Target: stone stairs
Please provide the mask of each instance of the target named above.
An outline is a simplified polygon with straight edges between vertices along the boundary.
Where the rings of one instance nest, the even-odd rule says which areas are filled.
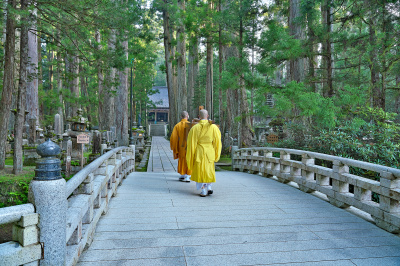
[[[150,136],[166,136],[166,124],[151,124],[150,127]]]

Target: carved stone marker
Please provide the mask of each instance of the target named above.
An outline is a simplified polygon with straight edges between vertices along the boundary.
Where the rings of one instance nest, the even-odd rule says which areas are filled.
[[[61,122],[60,115],[58,114],[55,115],[54,126],[54,131],[56,135],[61,135],[62,133]]]

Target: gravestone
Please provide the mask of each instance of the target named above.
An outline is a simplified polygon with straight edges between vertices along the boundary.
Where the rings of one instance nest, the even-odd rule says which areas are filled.
[[[62,134],[61,119],[59,114],[57,114],[55,115],[54,124],[54,131],[56,135],[60,135]]]
[[[36,118],[34,117],[29,117],[27,121],[28,121],[28,125],[27,138],[28,144],[23,146],[23,159],[24,157],[23,165],[26,166],[35,166],[36,164],[36,160],[40,158],[36,151],[37,136],[36,127]]]
[[[89,162],[91,162],[95,160],[97,158],[101,156],[101,141],[102,141],[100,132],[98,130],[94,130],[92,136],[92,152],[89,156]]]
[[[36,118],[32,117],[28,120],[29,129],[28,132],[28,143],[32,145],[34,145],[36,142]]]
[[[107,149],[107,132],[103,132],[101,135],[102,139],[101,145],[100,150],[101,148],[101,152],[100,152],[102,156],[104,154],[106,149]]]
[[[114,142],[114,141],[116,138],[116,127],[110,127],[110,130],[112,133],[110,142]]]
[[[84,166],[86,162],[83,156],[84,148],[84,144],[88,142],[89,139],[87,134],[85,134],[88,123],[89,123],[87,119],[82,116],[83,110],[78,108],[77,116],[71,118],[67,121],[71,123],[71,130],[67,131],[69,137],[70,135],[72,143],[71,162],[71,174],[74,174],[80,170]],[[78,142],[78,136],[84,134],[86,139],[84,143],[83,142]],[[79,137],[80,138],[83,136]]]

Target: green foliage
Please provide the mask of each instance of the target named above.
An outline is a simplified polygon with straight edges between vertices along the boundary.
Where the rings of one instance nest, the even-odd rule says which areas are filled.
[[[28,202],[28,195],[29,187],[29,183],[22,181],[21,180],[18,184],[21,189],[20,191],[13,191],[8,193],[9,197],[8,201],[8,205],[19,205],[24,204]]]
[[[400,138],[400,125],[385,119],[394,117],[394,114],[385,112],[380,109],[374,109],[366,107],[360,108],[354,113],[352,118],[347,120],[340,120],[335,128],[327,129],[316,128],[312,131],[306,130],[303,125],[287,124],[286,128],[289,133],[288,138],[275,144],[274,146],[298,149],[302,149],[368,162],[387,166],[400,169],[400,146],[399,142]],[[358,172],[363,171],[353,169],[352,171]],[[366,173],[365,175],[371,175]]]

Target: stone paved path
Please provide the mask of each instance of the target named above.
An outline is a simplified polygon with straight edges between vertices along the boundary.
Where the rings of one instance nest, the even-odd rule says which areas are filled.
[[[99,221],[93,243],[83,254],[78,265],[82,266],[97,265],[269,265],[353,265],[377,265],[381,266],[400,265],[400,238],[383,230],[368,222],[344,210],[337,208],[318,198],[287,185],[260,176],[237,172],[217,172],[217,183],[213,186],[214,194],[204,198],[199,197],[193,182],[185,183],[177,181],[178,173],[161,172],[133,173],[121,184],[116,197],[111,200],[109,212]],[[161,160],[163,169],[171,169],[166,165],[164,145],[157,144],[161,150],[152,152],[161,158],[153,161],[153,166]]]
[[[170,143],[163,137],[152,137],[152,146],[150,152],[147,170],[147,172],[176,172],[177,167],[178,163],[178,160],[173,160],[173,154],[170,148]]]

